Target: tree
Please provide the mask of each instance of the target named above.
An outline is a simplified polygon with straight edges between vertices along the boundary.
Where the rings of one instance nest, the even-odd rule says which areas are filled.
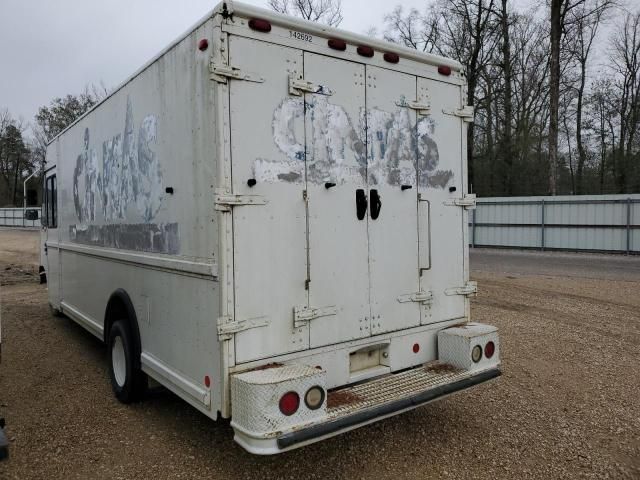
[[[596,38],[597,32],[605,13],[612,5],[612,0],[588,0],[568,12],[567,22],[569,34],[566,47],[572,60],[577,62],[578,78],[573,87],[576,99],[575,116],[576,126],[575,130],[577,155],[577,163],[575,175],[575,194],[584,194],[584,171],[587,158],[587,149],[583,140],[583,117],[585,94],[587,83],[587,70],[589,57]]]
[[[619,124],[618,143],[615,154],[616,181],[618,192],[640,191],[640,174],[637,155],[635,155],[636,164],[632,164],[634,149],[639,149],[636,144],[640,120],[640,12],[627,14],[623,22],[612,40],[612,58],[613,66],[618,76],[616,84],[618,92],[617,105],[617,112],[619,116]]]
[[[342,11],[341,0],[269,0],[269,6],[275,11],[281,13],[300,17],[307,20],[324,24],[333,27],[338,27],[343,20]]]
[[[550,74],[549,78],[550,88],[549,159],[550,168],[549,175],[549,193],[555,195],[557,190],[558,144],[558,115],[560,96],[561,66],[561,49],[563,39],[572,24],[579,22],[585,25],[589,22],[597,27],[603,12],[613,4],[613,0],[551,0],[550,9]],[[590,45],[585,50],[587,58],[590,49]],[[592,20],[597,17],[597,22]]]
[[[504,126],[501,144],[502,144],[501,150],[505,163],[505,174],[504,188],[507,194],[513,194],[513,160],[512,117],[513,108],[512,107],[512,66],[510,32],[510,19],[508,7],[508,0],[501,0],[501,7],[499,16],[500,20],[502,62],[501,67],[503,72],[504,82],[503,108],[504,114]]]
[[[86,89],[82,94],[76,95],[69,94],[64,97],[54,98],[48,106],[44,106],[39,108],[35,118],[37,124],[42,130],[42,132],[48,141],[57,135],[97,103],[100,99]]]
[[[431,8],[422,16],[417,9],[411,9],[405,14],[403,7],[399,4],[392,12],[384,16],[384,22],[385,26],[384,39],[388,41],[421,51],[431,53],[437,51],[437,47],[440,34],[441,12],[436,8]]]
[[[404,17],[402,7],[398,7],[390,14],[385,16],[386,38],[412,48],[439,54],[456,59],[464,66],[468,83],[466,104],[474,107],[482,71],[491,60],[496,44],[495,34],[497,26],[494,8],[496,0],[438,0],[424,15],[418,16],[417,10],[412,10]],[[474,185],[474,126],[472,122],[467,131],[467,151],[469,184]]]
[[[26,129],[25,125],[21,122],[14,120],[6,109],[0,112],[0,175],[4,188],[3,187],[4,194],[0,195],[0,202],[13,205],[17,205],[22,198],[22,189],[18,188],[20,186],[19,182],[25,174],[30,174],[33,170],[33,165],[31,161],[30,152],[23,138],[23,133]]]
[[[78,95],[69,94],[64,97],[54,98],[49,105],[40,107],[35,117],[35,124],[31,128],[33,133],[32,144],[32,153],[35,162],[43,167],[44,163],[47,143],[75,121],[101,100],[107,96],[107,89],[102,85],[98,87],[92,84],[86,86],[83,92]]]

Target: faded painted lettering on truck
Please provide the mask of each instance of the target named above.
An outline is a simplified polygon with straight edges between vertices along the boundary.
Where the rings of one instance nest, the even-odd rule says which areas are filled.
[[[78,223],[69,226],[70,239],[78,243],[116,248],[163,253],[179,253],[178,223],[152,223],[161,205],[163,198],[163,178],[159,160],[151,145],[157,141],[158,122],[155,114],[146,115],[141,121],[136,134],[132,100],[127,97],[124,131],[102,142],[102,154],[99,162],[97,150],[91,144],[91,134],[89,128],[84,129],[84,149],[77,157],[73,177],[73,191],[75,210]],[[100,218],[96,213],[101,213],[104,224],[94,224]],[[133,218],[137,218],[136,223],[127,223]]]
[[[281,181],[299,183],[305,181],[305,153],[303,144],[296,139],[295,120],[304,116],[313,137],[314,150],[307,152],[307,181],[316,184],[327,182],[362,184],[368,173],[368,180],[371,184],[410,185],[418,184],[422,187],[445,188],[453,179],[452,170],[438,170],[439,159],[438,146],[432,138],[436,125],[432,117],[422,117],[414,128],[408,109],[400,107],[394,113],[376,109],[361,109],[357,125],[350,117],[342,106],[331,104],[326,96],[313,96],[305,101],[300,98],[286,98],[273,113],[273,138],[280,151],[286,155],[286,160],[276,160],[257,158],[254,162],[254,176],[258,181],[271,182]],[[420,174],[416,180],[416,149],[419,163],[417,170]],[[346,158],[355,158],[356,162],[350,165]],[[402,97],[397,104],[402,105],[407,101]],[[345,155],[345,150],[350,150],[354,155]],[[367,156],[366,140],[369,147]]]

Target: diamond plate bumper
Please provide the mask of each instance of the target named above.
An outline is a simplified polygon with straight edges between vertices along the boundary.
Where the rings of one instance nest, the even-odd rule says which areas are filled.
[[[329,393],[326,414],[322,418],[294,428],[280,431],[274,436],[259,438],[248,436],[236,428],[235,440],[250,452],[260,454],[273,454],[309,444],[412,409],[445,396],[498,377],[501,373],[497,366],[486,370],[471,372],[462,370],[440,362],[433,362],[402,372],[389,375]]]

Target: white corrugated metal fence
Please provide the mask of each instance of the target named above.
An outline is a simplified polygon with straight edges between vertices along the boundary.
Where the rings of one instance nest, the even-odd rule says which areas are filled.
[[[20,208],[0,208],[0,226],[17,227],[41,227],[41,207],[27,207],[26,209]],[[27,219],[27,211],[35,211],[37,215],[37,219],[33,220]]]
[[[506,247],[560,250],[615,252],[626,253],[640,253],[640,195],[630,195],[507,197],[478,198],[477,207],[470,216],[470,232],[471,246],[484,247]]]

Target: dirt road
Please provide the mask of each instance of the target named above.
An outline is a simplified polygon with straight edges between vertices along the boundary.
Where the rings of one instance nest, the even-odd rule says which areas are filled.
[[[480,284],[480,293],[473,303],[473,318],[500,327],[504,375],[495,382],[311,446],[274,457],[256,457],[245,452],[232,441],[232,431],[227,422],[213,423],[170,393],[157,393],[143,403],[124,407],[112,397],[107,375],[105,350],[99,341],[67,319],[51,317],[46,302],[46,290],[37,283],[37,234],[0,230],[0,312],[3,324],[3,355],[0,367],[0,415],[7,418],[12,458],[0,465],[0,479],[139,479],[192,478],[233,479],[394,478],[510,479],[531,478],[640,478],[640,377],[637,366],[640,353],[640,275],[598,277],[572,273],[571,262],[556,271],[509,267],[508,255],[488,259],[474,253],[474,277]],[[640,262],[639,258],[611,257],[614,262]]]

